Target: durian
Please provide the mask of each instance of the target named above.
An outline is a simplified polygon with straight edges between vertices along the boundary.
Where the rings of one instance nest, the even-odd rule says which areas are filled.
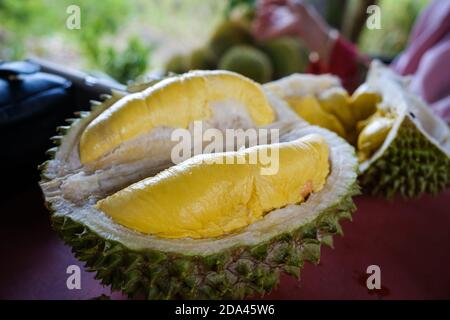
[[[225,53],[218,65],[219,69],[234,71],[252,79],[260,83],[265,83],[271,79],[273,70],[269,58],[261,51],[255,48],[248,46],[235,46]]]
[[[211,70],[216,68],[217,62],[215,57],[210,48],[204,47],[206,48],[199,48],[195,50],[190,54],[189,69],[192,70]]]
[[[312,123],[325,127],[347,138],[347,141],[357,147],[360,164],[360,183],[370,194],[392,197],[397,194],[407,198],[416,197],[423,193],[436,194],[450,186],[450,130],[446,123],[434,114],[422,100],[408,89],[408,79],[398,75],[380,63],[375,61],[372,65],[365,83],[350,96],[345,91],[340,85],[337,79],[331,81],[330,76],[294,75],[265,85],[265,89],[270,91],[291,104],[291,108],[298,111],[292,101],[316,99],[313,103],[303,103],[302,108],[310,107],[309,111],[297,112],[297,115]],[[311,76],[322,85],[311,88]],[[341,127],[334,124],[336,118],[340,121]],[[317,107],[317,100],[322,108]],[[344,128],[345,136],[341,133]],[[331,116],[335,117],[332,123]]]
[[[272,63],[274,71],[274,79],[278,79],[294,73],[304,72],[309,62],[308,54],[304,46],[297,39],[289,37],[281,37],[267,42],[260,45],[262,51],[268,55]]]
[[[167,73],[170,73],[181,74],[186,72],[189,71],[189,63],[190,65],[189,57],[186,56],[181,54],[177,54],[173,56],[166,62],[166,63],[164,68]]]
[[[298,277],[305,262],[318,263],[321,244],[332,245],[332,236],[343,233],[338,221],[351,217],[354,207],[352,196],[358,193],[356,172],[358,164],[353,148],[335,133],[309,124],[296,116],[286,103],[254,82],[237,74],[223,71],[198,71],[164,80],[138,94],[116,93],[101,103],[94,103],[92,111],[81,113],[66,126],[60,127],[59,145],[50,151],[51,159],[43,164],[41,185],[55,230],[102,283],[131,296],[141,296],[152,299],[237,298],[268,292],[275,287],[282,272]],[[173,144],[168,133],[180,128],[189,129],[196,119],[208,127],[221,130],[230,128],[279,129],[281,140],[240,148],[223,153],[199,154],[178,164],[170,162],[170,148]],[[208,160],[249,157],[263,150],[279,153],[279,170],[273,175],[260,175],[261,164],[248,164],[220,165]],[[129,157],[115,158],[122,147],[128,150]],[[124,132],[123,136],[116,137],[116,132]]]
[[[305,120],[314,125],[317,125],[335,132],[342,137],[345,138],[346,134],[345,130],[343,126],[336,116],[323,110],[319,102],[315,97],[311,95],[300,97],[290,97],[286,98],[286,100],[292,109],[301,117]]]
[[[250,44],[252,41],[252,37],[248,29],[242,24],[236,21],[228,20],[222,22],[217,26],[212,35],[209,41],[209,47],[217,59],[221,58],[228,50],[235,46],[242,45]]]

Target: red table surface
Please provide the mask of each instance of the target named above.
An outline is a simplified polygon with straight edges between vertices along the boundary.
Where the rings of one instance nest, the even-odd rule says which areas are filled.
[[[342,224],[345,237],[335,237],[334,249],[323,247],[320,264],[316,266],[307,263],[302,270],[301,281],[288,276],[282,276],[278,288],[263,298],[268,299],[450,299],[450,189],[436,197],[425,196],[417,200],[407,201],[396,199],[391,201],[363,196],[355,198],[358,208],[353,217],[353,222],[346,221]],[[90,299],[103,294],[111,295],[109,287],[104,287],[89,273],[84,270],[83,266],[50,228],[47,210],[43,207],[41,195],[38,188],[34,186],[8,196],[1,200],[0,209],[2,220],[0,228],[0,299]],[[81,290],[68,290],[66,286],[66,267],[73,264],[80,266],[82,270]],[[368,265],[378,265],[381,269],[381,290],[369,291],[365,285],[367,276],[366,271]],[[124,299],[120,293],[113,293],[111,298]]]

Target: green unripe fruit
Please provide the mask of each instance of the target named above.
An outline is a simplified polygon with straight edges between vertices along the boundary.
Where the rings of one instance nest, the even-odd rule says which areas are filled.
[[[200,48],[193,51],[190,56],[190,61],[189,66],[190,70],[210,70],[215,69],[216,65],[217,65],[215,57],[211,50],[208,48]]]
[[[274,68],[274,78],[276,79],[284,77],[293,73],[304,72],[309,62],[308,56],[308,52],[299,40],[288,37],[284,37],[269,41],[261,45],[261,49],[269,56]]]
[[[257,49],[247,46],[237,46],[227,51],[219,63],[219,69],[233,71],[241,74],[261,83],[265,83],[271,79],[273,70],[270,60],[264,53]]]
[[[189,70],[188,59],[186,56],[179,54],[174,56],[168,60],[165,66],[165,71],[168,72],[172,72],[178,74],[184,73],[188,71]]]
[[[232,47],[237,45],[248,44],[252,42],[252,38],[247,28],[242,24],[235,21],[225,21],[218,26],[213,33],[209,42],[209,46],[214,55],[218,58],[222,57],[223,54]]]

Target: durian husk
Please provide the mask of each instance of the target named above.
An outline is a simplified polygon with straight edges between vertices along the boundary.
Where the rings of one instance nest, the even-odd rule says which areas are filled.
[[[70,125],[58,128],[61,135],[53,139],[60,144],[50,151],[51,159],[41,166],[42,178],[40,184],[50,211],[53,228],[58,232],[67,245],[71,246],[76,257],[85,263],[88,270],[94,272],[102,284],[111,286],[112,290],[119,290],[131,297],[142,296],[151,299],[183,299],[216,298],[239,299],[255,294],[263,294],[272,290],[278,283],[280,274],[284,272],[299,278],[301,269],[305,262],[319,263],[321,244],[332,246],[332,237],[343,233],[339,222],[343,219],[350,219],[355,207],[351,197],[360,192],[356,181],[357,161],[354,150],[349,144],[332,132],[308,124],[297,117],[281,99],[268,95],[277,112],[277,122],[273,125],[282,128],[281,141],[289,141],[311,133],[319,133],[326,139],[330,149],[331,172],[323,189],[311,195],[300,205],[291,205],[271,211],[262,219],[237,232],[210,239],[169,239],[138,233],[115,223],[103,213],[92,207],[97,197],[89,197],[80,201],[73,201],[61,190],[61,185],[74,168],[69,164],[78,156],[76,151],[80,136],[87,124],[121,97],[124,93],[117,93],[106,97],[102,103],[93,103],[93,110],[89,113],[79,113],[80,118],[69,120]]]
[[[408,78],[401,77],[379,62],[375,61],[372,65],[366,81],[367,86],[381,94],[383,98],[382,107],[393,113],[395,120],[394,124],[383,144],[369,159],[360,164],[360,183],[366,192],[371,194],[390,198],[397,195],[407,198],[417,197],[424,193],[436,194],[450,187],[450,129],[444,121],[433,113],[431,109],[417,96],[408,89]]]

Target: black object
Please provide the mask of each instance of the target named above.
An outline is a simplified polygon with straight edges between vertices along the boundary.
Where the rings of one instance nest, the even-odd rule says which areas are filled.
[[[71,86],[71,82],[61,77],[40,72],[38,66],[28,62],[0,63],[0,127],[10,126],[16,123],[50,111],[58,103],[69,95],[69,89]]]
[[[3,177],[6,177],[6,181],[2,181],[3,187],[8,183],[14,184],[17,180],[21,181],[30,179],[35,181],[37,176],[36,166],[45,158],[45,150],[51,146],[49,139],[55,132],[55,127],[72,114],[75,108],[72,97],[72,83],[64,78],[39,71],[40,67],[32,62],[6,62],[0,63],[0,148],[1,152],[0,163],[0,168]]]
[[[125,91],[127,87],[111,79],[94,77],[83,72],[58,65],[42,59],[34,58],[26,61],[6,62],[0,62],[0,167],[2,180],[1,191],[8,191],[15,190],[17,186],[21,187],[25,184],[36,183],[39,179],[38,165],[47,159],[45,151],[53,146],[49,138],[56,134],[56,126],[65,125],[65,119],[74,117],[73,111],[90,110],[90,100],[99,100],[102,94],[111,94],[111,90]]]
[[[99,95],[103,93],[111,93],[111,90],[121,91],[125,92],[128,88],[126,86],[118,82],[106,75],[97,76],[93,76],[84,72],[66,67],[35,57],[27,60],[27,61],[39,66],[42,72],[44,72],[60,76],[71,81],[75,92],[75,97],[77,100],[77,104],[83,107],[87,105],[88,99],[98,99]]]

